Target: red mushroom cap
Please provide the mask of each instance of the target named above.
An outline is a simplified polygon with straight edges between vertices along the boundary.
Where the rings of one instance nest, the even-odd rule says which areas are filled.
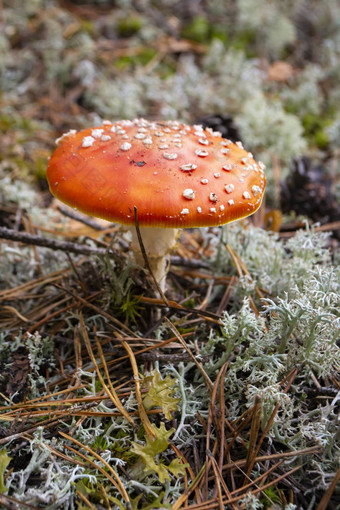
[[[60,143],[50,159],[47,171],[47,177],[52,194],[63,202],[88,214],[115,222],[130,225],[134,225],[134,206],[137,206],[139,226],[150,226],[178,228],[221,225],[250,215],[260,207],[266,182],[262,163],[256,163],[251,153],[244,150],[240,142],[234,143],[221,137],[220,133],[174,121],[152,122],[142,119],[132,121],[104,122],[102,126],[77,132],[72,130],[59,139]]]

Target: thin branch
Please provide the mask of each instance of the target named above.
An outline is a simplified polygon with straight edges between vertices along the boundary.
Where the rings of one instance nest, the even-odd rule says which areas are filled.
[[[75,212],[70,209],[67,209],[61,206],[58,206],[58,209],[63,215],[82,223],[97,231],[106,230],[108,226],[102,226],[91,217],[87,216],[82,216],[78,213]]]
[[[185,259],[182,257],[175,255],[174,255],[170,257],[170,259],[171,265],[180,266],[196,269],[205,269],[210,270],[211,268],[208,263],[202,261],[198,259]]]
[[[0,227],[0,238],[16,242],[20,242],[29,245],[39,246],[55,250],[74,253],[82,255],[97,255],[102,256],[107,253],[107,248],[95,248],[68,241],[62,241],[55,239],[46,237],[39,235],[35,235],[24,232],[19,232],[16,230],[4,227]],[[171,265],[191,268],[196,269],[198,268],[209,269],[209,265],[207,263],[194,259],[187,259],[177,256],[170,256]]]
[[[83,255],[104,255],[108,251],[103,248],[95,248],[67,241],[62,241],[37,235],[29,234],[24,232],[20,232],[4,227],[0,227],[0,238],[7,239],[13,241],[21,242],[25,244],[39,246],[55,250],[58,250],[75,253]]]

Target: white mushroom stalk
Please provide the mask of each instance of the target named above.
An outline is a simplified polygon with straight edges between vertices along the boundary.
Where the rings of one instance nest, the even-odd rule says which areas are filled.
[[[140,232],[148,261],[152,272],[163,293],[166,291],[166,283],[167,269],[169,265],[169,260],[170,254],[174,247],[179,236],[180,230],[176,228],[146,227],[139,227]],[[144,266],[144,259],[141,251],[136,229],[135,227],[128,227],[132,234],[132,240],[131,247],[136,263],[141,266]]]

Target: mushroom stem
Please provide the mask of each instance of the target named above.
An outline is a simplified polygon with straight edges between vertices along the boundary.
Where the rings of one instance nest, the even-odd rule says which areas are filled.
[[[147,257],[153,274],[164,293],[166,285],[167,264],[170,253],[175,244],[179,234],[179,229],[175,228],[147,227],[139,227]],[[129,227],[132,234],[132,240],[131,247],[136,261],[139,265],[144,266],[144,259],[141,252],[136,230],[135,227]]]

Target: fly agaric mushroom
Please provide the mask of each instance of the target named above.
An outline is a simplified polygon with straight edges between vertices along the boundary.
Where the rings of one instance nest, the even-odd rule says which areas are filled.
[[[133,238],[132,247],[137,263],[143,263],[135,228],[134,208],[136,208],[143,241],[153,274],[164,291],[165,288],[166,258],[176,241],[179,229],[187,227],[213,226],[220,225],[251,215],[260,207],[265,186],[264,164],[255,162],[252,154],[245,150],[240,142],[234,143],[221,137],[220,133],[198,125],[191,126],[175,121],[153,122],[141,119],[114,122],[104,121],[102,126],[77,132],[72,130],[57,140],[58,146],[48,164],[47,177],[52,194],[63,202],[87,214],[130,226]]]

